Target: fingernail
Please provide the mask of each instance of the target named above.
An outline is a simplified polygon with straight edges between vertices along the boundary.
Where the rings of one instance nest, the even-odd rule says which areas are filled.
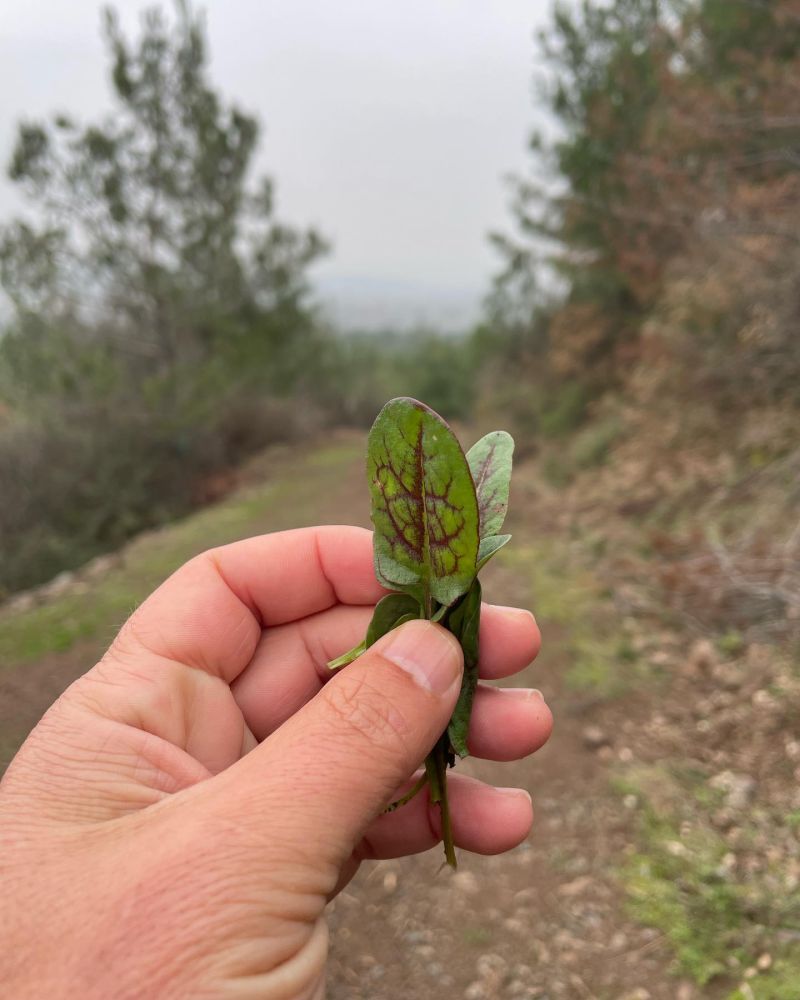
[[[535,620],[534,615],[529,610],[516,607],[497,605],[492,606],[499,612],[511,618],[525,619],[526,621]]]
[[[526,789],[515,787],[496,787],[495,791],[505,796],[512,797],[532,803],[531,796]]]
[[[380,649],[381,655],[409,674],[419,685],[436,694],[444,694],[460,679],[462,668],[462,653],[457,640],[442,627],[423,620],[414,620],[389,633],[387,644]]]
[[[531,688],[496,688],[506,694],[526,702],[534,700],[544,701],[544,697],[542,693],[539,689]]]

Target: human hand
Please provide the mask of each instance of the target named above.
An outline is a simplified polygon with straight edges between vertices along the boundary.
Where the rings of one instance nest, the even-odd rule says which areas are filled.
[[[361,639],[381,590],[373,575],[370,532],[350,527],[323,527],[267,535],[206,552],[177,571],[128,620],[101,661],[67,690],[29,736],[0,785],[0,974],[4,995],[16,998],[232,998],[268,1000],[316,1000],[323,996],[327,941],[324,906],[365,859],[395,857],[426,850],[439,840],[438,810],[422,795],[389,816],[380,811],[401,790],[446,725],[458,694],[462,668],[460,647],[448,632],[429,622],[413,621],[392,632],[333,678],[325,663]],[[500,853],[523,841],[533,819],[525,791],[496,789],[456,773],[449,783],[455,841],[478,853]],[[517,759],[537,749],[548,738],[552,717],[538,692],[479,688],[469,740],[474,755],[495,760]],[[481,676],[499,678],[520,671],[538,652],[539,632],[528,612],[486,606],[481,620]]]

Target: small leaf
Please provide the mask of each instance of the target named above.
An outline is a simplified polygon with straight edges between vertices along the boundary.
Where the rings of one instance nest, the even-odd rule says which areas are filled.
[[[478,557],[477,570],[480,571],[487,562],[502,548],[509,542],[512,536],[508,534],[489,536],[481,539]]]
[[[480,538],[484,539],[497,534],[501,529],[507,513],[514,446],[513,438],[506,431],[495,431],[484,436],[467,452],[467,459],[475,484],[480,516]]]
[[[366,646],[369,647],[399,624],[401,619],[419,618],[420,614],[420,603],[409,594],[388,594],[378,602],[367,630],[366,639]]]
[[[452,748],[462,758],[468,756],[467,739],[473,702],[478,680],[478,654],[481,600],[481,585],[476,578],[467,594],[451,612],[447,620],[448,628],[460,641],[464,655],[464,671],[460,693],[448,727],[448,734]]]
[[[398,398],[384,405],[369,434],[368,473],[371,494],[376,577],[388,587],[415,595],[421,601],[425,615],[431,617],[432,599],[449,606],[469,589],[477,569],[479,518],[474,482],[459,442],[443,419],[423,404],[408,398]]]

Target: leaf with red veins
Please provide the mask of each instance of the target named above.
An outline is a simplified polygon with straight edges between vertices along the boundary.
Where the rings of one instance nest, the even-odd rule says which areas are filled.
[[[397,398],[384,405],[370,432],[368,447],[368,478],[371,492],[375,567],[378,580],[389,588],[413,594],[424,605],[431,599],[449,606],[468,590],[476,573],[479,539],[479,514],[474,482],[461,446],[445,421],[425,405],[411,398]]]
[[[467,458],[476,488],[480,518],[480,538],[485,539],[498,534],[504,522],[508,506],[514,444],[513,438],[505,431],[495,431],[483,437],[467,452]]]

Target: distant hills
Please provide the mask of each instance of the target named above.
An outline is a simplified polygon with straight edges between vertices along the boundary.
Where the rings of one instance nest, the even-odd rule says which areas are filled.
[[[329,274],[318,276],[314,283],[316,298],[327,317],[338,327],[349,330],[432,328],[445,332],[464,331],[478,320],[482,295],[485,290],[455,287],[431,283],[364,275],[341,275]]]

